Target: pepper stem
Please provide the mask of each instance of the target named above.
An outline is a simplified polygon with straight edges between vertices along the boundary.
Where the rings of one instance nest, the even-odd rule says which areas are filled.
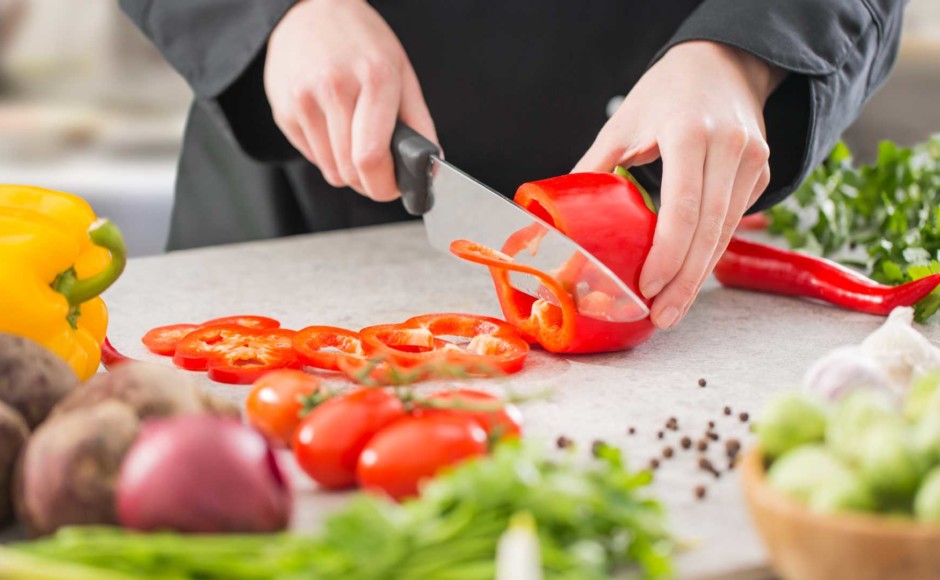
[[[614,173],[629,180],[638,190],[643,198],[646,205],[654,214],[658,213],[655,205],[650,195],[643,186],[628,170],[619,165],[614,168]]]
[[[69,322],[75,328],[77,318],[80,314],[80,305],[101,294],[116,281],[125,268],[127,257],[125,242],[117,226],[107,219],[99,219],[89,226],[88,233],[92,243],[109,251],[111,259],[107,266],[97,274],[79,281],[74,267],[67,270],[58,275],[52,284],[52,288],[63,295],[70,305]]]

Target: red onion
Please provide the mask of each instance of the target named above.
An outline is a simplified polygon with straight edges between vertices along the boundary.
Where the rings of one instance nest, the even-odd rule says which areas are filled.
[[[290,490],[271,450],[261,434],[233,419],[207,415],[187,415],[147,422],[123,462],[117,486],[117,509],[120,522],[126,527],[145,531],[163,529],[192,533],[241,532],[272,532],[284,529],[289,521],[292,503]]]

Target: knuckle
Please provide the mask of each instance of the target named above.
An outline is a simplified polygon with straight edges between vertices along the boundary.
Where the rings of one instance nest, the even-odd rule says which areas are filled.
[[[674,203],[673,212],[677,221],[683,225],[690,227],[694,227],[698,223],[700,212],[700,201],[697,196],[689,194],[685,194],[677,197]]]
[[[744,153],[745,157],[748,161],[761,166],[765,165],[768,161],[770,156],[770,150],[768,144],[762,139],[754,139],[749,142]]]
[[[346,75],[341,69],[334,67],[326,67],[318,73],[313,82],[313,88],[315,93],[323,97],[334,99],[338,97],[344,90],[346,83]]]
[[[714,217],[708,216],[710,217],[705,217],[699,225],[702,238],[706,243],[714,245],[718,243],[722,235],[725,228],[725,223],[724,219],[717,219]]]
[[[361,171],[366,171],[374,169],[382,163],[388,153],[387,148],[373,143],[369,144],[357,149],[353,153],[353,165]]]
[[[726,126],[716,135],[728,149],[738,154],[742,154],[748,145],[749,139],[749,134],[747,128],[737,123],[733,123]]]
[[[395,80],[395,67],[389,62],[383,60],[381,61],[366,61],[361,67],[361,77],[363,85],[372,88],[379,88]]]
[[[675,279],[675,286],[679,293],[686,297],[695,295],[694,294],[698,291],[699,283],[698,279],[694,278],[689,275],[681,275]]]

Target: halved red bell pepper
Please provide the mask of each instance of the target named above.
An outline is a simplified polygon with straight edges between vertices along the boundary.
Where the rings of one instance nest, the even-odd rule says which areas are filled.
[[[173,359],[175,365],[188,370],[207,370],[209,378],[221,382],[241,384],[252,382],[267,372],[279,368],[300,366],[293,349],[293,330],[271,329],[266,330],[230,325],[216,325],[202,328],[190,333],[178,344]]]
[[[442,313],[414,317],[400,324],[381,325],[364,328],[359,332],[366,356],[383,358],[398,368],[407,369],[439,362],[460,365],[466,368],[469,372],[510,374],[521,370],[529,350],[529,345],[509,323],[489,317],[470,314]],[[446,337],[456,337],[467,340],[465,345],[446,340]]]
[[[344,371],[341,362],[351,363],[364,361],[365,357],[358,332],[341,328],[328,326],[309,326],[298,331],[293,337],[293,346],[298,358],[303,365],[318,369],[334,371]]]
[[[590,265],[578,256],[555,272],[546,273],[514,261],[512,257],[538,244],[538,229],[529,227],[511,236],[500,252],[466,240],[456,240],[450,250],[457,256],[489,267],[504,315],[526,340],[539,343],[547,350],[560,353],[588,353],[623,350],[637,346],[649,338],[656,329],[648,317],[632,322],[617,322],[598,319],[584,315],[596,309],[601,312],[609,306],[605,301],[611,299],[603,284],[604,277],[592,274]],[[517,204],[565,233],[602,262],[638,295],[639,275],[652,243],[657,218],[635,185],[624,177],[605,173],[584,173],[567,175],[522,185],[514,196]],[[538,277],[547,295],[534,297],[513,287],[510,280],[510,271]],[[570,280],[594,280],[586,291],[573,285]]]

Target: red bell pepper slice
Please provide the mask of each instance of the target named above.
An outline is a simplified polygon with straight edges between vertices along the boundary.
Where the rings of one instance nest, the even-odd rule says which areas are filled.
[[[178,343],[187,335],[193,331],[202,327],[200,325],[190,324],[174,324],[154,328],[148,331],[141,339],[147,349],[156,354],[166,356],[172,356],[175,352]]]
[[[309,326],[298,331],[293,337],[293,346],[298,358],[303,365],[314,368],[333,371],[343,371],[342,361],[349,363],[363,362],[365,358],[360,339],[359,333],[342,328],[327,326]]]
[[[637,346],[649,338],[656,329],[648,317],[632,322],[616,322],[589,317],[584,314],[604,310],[613,293],[605,292],[604,277],[595,274],[581,256],[576,256],[556,272],[546,273],[514,261],[513,256],[537,246],[539,229],[530,226],[511,236],[500,252],[462,239],[451,244],[451,251],[457,256],[489,267],[504,315],[526,340],[538,343],[551,352],[566,353],[588,353],[623,350]],[[565,233],[602,262],[638,295],[640,271],[651,246],[656,223],[656,214],[650,210],[638,188],[625,177],[604,173],[584,173],[567,175],[522,185],[514,196],[517,204]],[[540,280],[545,290],[544,296],[534,297],[513,287],[510,280],[510,272],[532,275]],[[578,288],[572,280],[589,281],[586,288]]]
[[[187,370],[207,370],[209,378],[221,382],[242,384],[252,382],[270,370],[287,367],[298,367],[299,363],[293,350],[292,342],[294,331],[283,329],[272,329],[264,330],[233,325],[218,325],[205,327],[190,333],[178,344],[173,360],[176,365]]]
[[[399,369],[409,369],[439,363],[461,365],[470,373],[495,374],[508,374],[520,371],[529,351],[529,344],[506,322],[489,317],[469,314],[441,313],[414,317],[400,324],[374,326],[365,328],[360,331],[363,348],[367,356],[383,358]],[[459,337],[468,341],[465,346],[447,340],[442,337]]]
[[[281,323],[277,320],[267,317],[255,315],[232,315],[213,319],[203,322],[200,327],[220,325],[234,325],[249,328],[253,328],[267,330],[280,328]]]

